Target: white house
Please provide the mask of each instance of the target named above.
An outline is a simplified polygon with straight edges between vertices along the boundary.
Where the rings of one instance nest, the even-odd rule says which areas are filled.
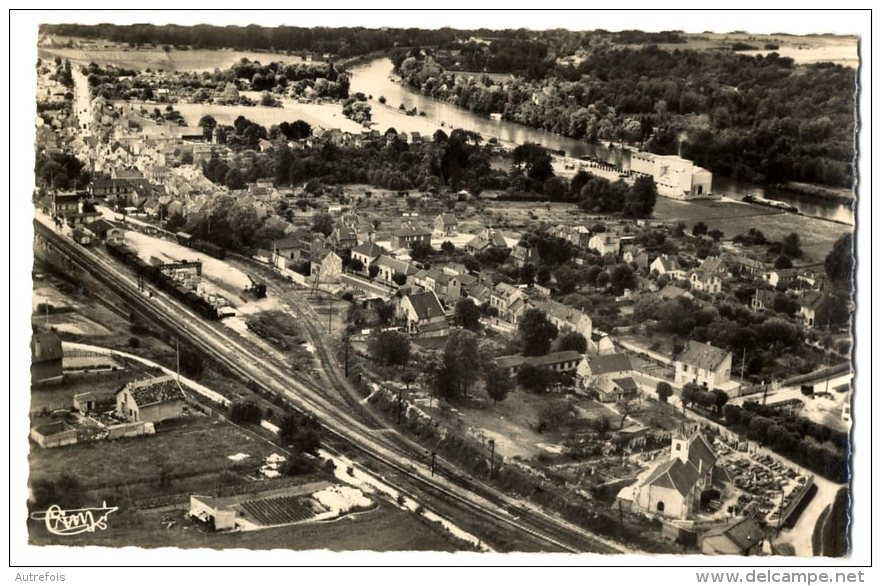
[[[679,279],[683,279],[685,276],[685,272],[681,267],[676,257],[666,254],[662,254],[655,258],[655,260],[650,264],[649,271],[656,271],[658,275],[668,275],[672,278]]]
[[[695,165],[692,161],[673,155],[659,155],[643,152],[635,152],[631,154],[630,167],[631,172],[649,176],[654,179],[659,194],[663,196],[678,199],[693,199],[710,197],[712,192],[712,172]]]
[[[580,362],[576,371],[576,380],[579,389],[596,389],[600,394],[600,399],[604,401],[614,401],[635,396],[638,392],[638,387],[633,377],[633,369],[628,356],[622,353],[587,356]]]
[[[731,373],[732,359],[732,353],[709,344],[693,341],[688,341],[684,349],[675,360],[675,382],[681,384],[694,383],[709,389],[719,388],[724,389],[729,386]]]
[[[609,253],[618,254],[620,246],[620,238],[617,234],[609,232],[603,232],[592,235],[588,242],[588,248],[597,250],[602,256]]]

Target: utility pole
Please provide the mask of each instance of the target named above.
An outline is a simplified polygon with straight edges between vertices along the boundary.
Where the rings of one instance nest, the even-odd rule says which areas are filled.
[[[328,297],[328,335],[332,334],[331,333],[331,329],[333,310],[333,299],[330,297]]]
[[[399,386],[398,389],[398,394],[397,399],[398,405],[397,422],[400,426],[402,419],[402,392]]]
[[[495,440],[491,438],[489,441],[491,450],[490,473],[490,479],[494,478],[494,456]]]
[[[345,375],[347,379],[349,375],[349,337],[348,332],[344,338],[344,344],[345,366]]]
[[[432,450],[431,455],[431,476],[434,476],[436,463],[436,452]]]
[[[180,379],[180,356],[179,337],[176,337],[176,353],[177,375],[177,381],[179,385]]]
[[[742,394],[743,385],[745,369],[745,362],[746,348],[744,347],[742,359],[742,362],[740,374],[740,385],[739,394]]]

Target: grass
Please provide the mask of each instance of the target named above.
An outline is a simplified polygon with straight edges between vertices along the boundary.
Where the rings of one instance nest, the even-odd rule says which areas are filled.
[[[50,386],[31,389],[30,413],[39,412],[45,409],[51,411],[57,409],[70,409],[73,405],[73,397],[80,393],[91,392],[102,397],[107,397],[132,380],[139,380],[150,375],[140,370],[126,370],[120,371],[97,373],[89,375],[67,375],[66,382],[59,386]]]
[[[456,545],[444,531],[412,513],[381,503],[378,508],[368,512],[349,515],[332,522],[306,524],[248,532],[218,534],[206,532],[184,521],[184,508],[162,513],[140,513],[123,517],[108,517],[108,530],[68,537],[56,537],[48,534],[39,523],[29,522],[31,543],[43,545],[57,544],[82,546],[89,545],[114,547],[131,546],[149,548],[166,547],[226,549],[232,548],[265,549],[353,551],[367,549],[373,551],[457,551]],[[177,522],[168,530],[163,523],[169,520]]]
[[[76,476],[84,488],[119,486],[124,484],[154,481],[166,472],[174,476],[188,476],[223,470],[258,466],[261,459],[276,451],[271,445],[252,436],[230,424],[202,417],[192,419],[151,436],[96,442],[52,449],[35,449],[29,456],[32,482],[37,479],[57,479],[66,473]],[[240,452],[252,456],[241,463],[235,463],[227,457]]]
[[[685,202],[659,197],[655,208],[654,217],[667,222],[684,222],[689,230],[696,222],[703,221],[710,230],[719,229],[723,231],[725,240],[729,240],[738,234],[745,233],[751,228],[759,228],[770,241],[779,241],[792,232],[798,233],[801,238],[801,247],[804,253],[803,262],[822,262],[839,236],[852,231],[851,227],[810,217],[777,211],[755,205],[722,201],[701,201]]]

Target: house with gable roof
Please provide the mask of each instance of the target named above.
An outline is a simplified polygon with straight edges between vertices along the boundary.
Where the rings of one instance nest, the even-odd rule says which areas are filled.
[[[487,227],[482,230],[464,246],[467,251],[473,253],[480,252],[493,247],[503,249],[508,249],[508,244],[501,232],[491,227]]]
[[[638,393],[638,386],[633,377],[633,369],[628,355],[623,353],[615,353],[602,355],[586,356],[579,364],[576,370],[577,387],[585,390],[593,389],[599,392],[601,401],[615,401],[632,397]]]
[[[655,259],[649,266],[650,271],[655,271],[660,275],[668,275],[672,278],[681,279],[685,277],[685,272],[681,267],[676,257],[666,254],[662,254],[655,258]]]
[[[449,334],[449,327],[446,314],[438,297],[431,289],[421,292],[405,295],[398,306],[398,312],[400,316],[406,323],[406,332],[421,337],[443,337]]]
[[[451,236],[457,234],[458,225],[458,221],[455,215],[447,213],[437,215],[434,221],[434,232],[443,236]]]
[[[180,385],[173,376],[161,376],[130,382],[116,392],[116,414],[120,417],[129,421],[140,422],[159,422],[164,420],[184,416],[185,396]]]
[[[513,285],[501,282],[492,287],[490,298],[490,305],[498,310],[499,317],[504,320],[516,324],[520,317],[527,307],[527,301],[524,291]]]
[[[731,352],[708,344],[690,340],[675,361],[675,382],[682,385],[689,383],[701,385],[705,388],[726,390],[731,384],[730,378],[731,374],[732,358]]]
[[[543,300],[541,301],[530,301],[530,305],[544,312],[550,321],[562,332],[576,332],[584,336],[586,340],[590,340],[592,331],[592,320],[585,312],[568,305],[552,300]]]

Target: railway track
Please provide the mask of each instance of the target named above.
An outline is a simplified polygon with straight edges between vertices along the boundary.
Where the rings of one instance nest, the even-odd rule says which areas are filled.
[[[122,274],[117,268],[35,220],[35,231],[63,254],[110,288],[137,310],[177,335],[186,339],[198,350],[206,354],[243,379],[256,382],[267,390],[284,398],[292,407],[315,416],[330,434],[405,481],[404,491],[418,494],[431,493],[454,503],[469,513],[494,524],[498,529],[516,531],[542,544],[542,549],[554,551],[615,553],[628,551],[624,547],[594,535],[583,529],[495,491],[465,489],[446,478],[432,477],[429,467],[419,460],[425,455],[421,447],[417,458],[413,447],[402,449],[409,442],[391,441],[341,409],[339,403],[328,400],[325,393],[316,394],[316,381],[295,378],[271,356],[263,355],[252,347],[246,347],[222,325],[207,322],[162,294],[148,299],[137,291],[136,281],[129,275]],[[331,365],[339,368],[331,354]]]

